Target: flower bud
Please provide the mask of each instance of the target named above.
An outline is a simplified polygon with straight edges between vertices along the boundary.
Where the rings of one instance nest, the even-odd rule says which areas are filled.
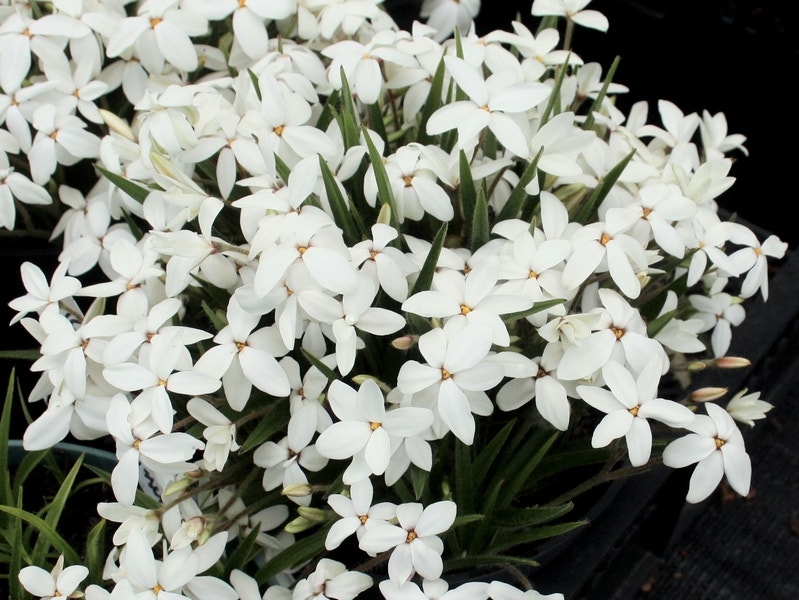
[[[749,359],[742,357],[735,357],[725,356],[714,360],[714,365],[719,368],[730,369],[747,367],[751,365],[751,361]]]
[[[163,492],[163,496],[167,497],[175,495],[185,490],[189,487],[194,484],[193,478],[187,475],[180,479],[170,483],[166,486]]]
[[[690,400],[693,402],[705,402],[717,400],[727,394],[729,388],[717,387],[704,387],[706,388],[701,388],[694,391],[690,394]]]
[[[706,362],[700,361],[694,361],[687,364],[685,368],[688,372],[698,372],[704,370],[707,366]]]
[[[324,522],[328,519],[328,515],[326,511],[322,509],[311,507],[299,506],[297,510],[301,517],[308,520],[316,523],[320,523]]]
[[[281,494],[289,497],[302,497],[310,495],[312,493],[312,489],[310,485],[306,483],[290,484],[282,489]]]
[[[137,138],[126,121],[115,114],[104,109],[99,109],[99,113],[103,120],[110,130],[122,136],[131,141],[136,142]]]
[[[404,351],[409,350],[414,346],[418,338],[418,336],[408,334],[399,338],[397,338],[391,341],[391,345],[396,349]]]
[[[391,209],[389,204],[386,203],[381,206],[376,222],[379,223],[389,225],[391,224]]]
[[[302,517],[298,517],[290,522],[284,527],[284,531],[288,533],[295,534],[300,533],[311,528],[316,526],[316,523]]]

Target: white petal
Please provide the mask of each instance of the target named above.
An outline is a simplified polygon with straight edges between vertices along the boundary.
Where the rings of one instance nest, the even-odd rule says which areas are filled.
[[[595,429],[592,438],[592,446],[596,448],[604,447],[610,444],[614,440],[626,435],[632,423],[633,417],[627,410],[619,410],[607,414],[600,422]]]
[[[686,497],[686,501],[690,503],[697,503],[707,498],[718,486],[724,474],[724,467],[723,458],[721,452],[715,451],[698,463],[691,477],[689,485],[689,490]]]
[[[198,65],[197,53],[192,42],[185,32],[168,21],[161,21],[154,29],[155,37],[159,48],[165,59],[180,70],[190,72],[195,70]]]

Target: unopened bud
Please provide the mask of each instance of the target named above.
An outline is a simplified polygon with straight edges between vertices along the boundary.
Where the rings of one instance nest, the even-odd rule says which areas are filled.
[[[189,487],[194,484],[194,479],[188,476],[184,476],[184,477],[180,479],[170,483],[166,486],[163,492],[163,497],[167,497],[172,496],[184,491]]]
[[[700,361],[695,361],[687,364],[685,368],[688,372],[698,372],[704,370],[707,366],[706,362]]]
[[[704,387],[706,388],[701,388],[694,391],[690,394],[690,400],[693,402],[704,402],[713,401],[725,396],[728,392],[728,388],[718,387]]]
[[[137,140],[135,135],[126,121],[118,116],[114,113],[104,109],[98,109],[101,117],[110,130],[122,136],[131,141],[136,142]]]
[[[409,334],[404,336],[397,338],[391,341],[391,345],[396,349],[404,351],[409,350],[414,346],[417,340],[417,336],[411,335]]]
[[[742,357],[735,357],[725,356],[714,360],[714,365],[719,368],[730,369],[747,367],[751,365],[751,361],[749,359]]]
[[[359,386],[368,380],[370,380],[377,384],[384,394],[388,394],[392,391],[392,387],[387,384],[379,379],[371,375],[367,374],[360,374],[353,376],[351,380],[357,385]]]
[[[292,484],[284,487],[281,493],[282,495],[290,497],[302,497],[310,495],[312,493],[312,489],[310,485],[306,483],[300,483],[296,484]]]
[[[377,223],[389,225],[391,224],[391,209],[389,203],[384,203],[381,207],[377,219]]]
[[[288,533],[295,534],[300,533],[309,529],[317,525],[315,523],[303,517],[299,517],[286,524],[283,530]]]
[[[299,506],[297,510],[301,517],[315,523],[320,523],[324,522],[328,519],[328,515],[326,511],[318,508],[302,506]]]

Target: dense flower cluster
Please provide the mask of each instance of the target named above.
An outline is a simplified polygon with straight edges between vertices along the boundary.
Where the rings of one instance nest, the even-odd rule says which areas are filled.
[[[426,1],[412,31],[399,30],[378,0],[54,0],[0,3],[0,225],[11,230],[39,204],[61,207],[51,238],[63,240],[59,269],[50,275],[28,262],[21,268],[27,294],[10,302],[18,321],[42,346],[32,369],[42,376],[28,399],[42,407],[23,437],[27,450],[47,449],[65,438],[114,440],[118,462],[110,477],[116,501],[99,505],[99,515],[117,525],[102,580],[84,590],[88,600],[142,598],[349,600],[374,585],[389,600],[420,598],[521,598],[522,591],[503,582],[467,583],[448,591],[444,570],[507,558],[526,537],[497,534],[535,525],[499,518],[555,499],[534,469],[563,440],[595,448],[601,462],[636,468],[652,463],[653,438],[672,440],[661,454],[666,466],[696,465],[687,501],[700,502],[725,478],[738,494],[748,494],[751,468],[737,421],[751,425],[772,406],[744,390],[726,404],[661,397],[661,380],[677,371],[723,362],[748,297],[768,294],[767,260],[782,258],[787,245],[720,216],[717,198],[733,184],[731,154],[746,153],[743,136],[728,134],[724,114],[687,114],[665,99],[653,115],[644,101],[622,114],[614,98],[629,91],[569,44],[576,25],[605,31],[609,23],[584,0],[535,0],[531,9],[542,25],[477,35],[471,24],[480,2]],[[88,572],[59,562],[52,572],[30,565],[18,575],[25,588],[41,598],[74,593]],[[157,483],[142,490],[141,472]]]

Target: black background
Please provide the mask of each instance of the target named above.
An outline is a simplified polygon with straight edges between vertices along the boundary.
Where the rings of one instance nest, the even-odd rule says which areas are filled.
[[[630,92],[617,103],[626,108],[637,100],[648,100],[650,107],[650,121],[657,118],[657,100],[664,99],[673,102],[686,113],[724,112],[730,132],[747,136],[748,157],[736,152],[731,175],[737,178],[733,187],[717,199],[721,207],[781,237],[793,247],[799,242],[799,234],[792,216],[797,201],[794,175],[799,169],[794,146],[799,140],[799,118],[793,90],[799,70],[799,41],[796,36],[799,7],[794,1],[742,0],[595,0],[586,8],[598,10],[609,18],[610,28],[606,33],[576,27],[572,48],[587,62],[601,62],[605,73],[617,54],[621,59],[614,81],[629,86]],[[534,32],[539,20],[530,16],[531,1],[507,2],[484,1],[476,23],[479,35],[495,29],[509,29],[517,14]],[[411,0],[388,0],[386,4],[402,26],[409,27],[418,3]]]

